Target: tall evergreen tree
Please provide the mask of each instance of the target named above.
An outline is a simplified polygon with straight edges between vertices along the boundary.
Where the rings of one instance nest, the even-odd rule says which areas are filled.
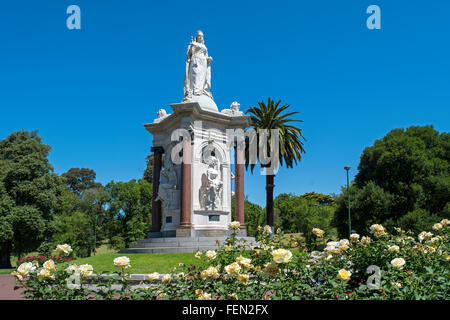
[[[10,256],[12,252],[20,257],[24,253],[35,250],[48,251],[47,244],[54,230],[52,215],[55,207],[64,188],[63,180],[53,172],[53,168],[49,162],[48,157],[51,147],[42,143],[36,132],[19,131],[13,133],[4,140],[0,141],[0,267],[10,267]]]

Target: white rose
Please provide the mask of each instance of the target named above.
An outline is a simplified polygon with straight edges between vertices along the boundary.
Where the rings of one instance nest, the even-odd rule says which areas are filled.
[[[71,274],[78,273],[79,271],[77,266],[73,264],[69,266],[65,269],[66,273]]]
[[[388,251],[392,253],[396,253],[399,252],[400,248],[399,246],[395,245],[391,246],[389,246],[388,249]]]
[[[173,279],[172,278],[170,274],[167,274],[162,277],[162,282],[169,282]]]
[[[406,262],[403,258],[396,258],[391,261],[391,265],[395,268],[400,269],[402,269]]]
[[[32,262],[26,262],[28,263],[23,263],[17,268],[16,272],[23,277],[27,276],[35,271],[36,267]]]
[[[213,250],[208,250],[205,255],[208,259],[212,260],[216,258],[216,252]]]
[[[436,231],[440,230],[441,228],[442,230],[443,225],[441,223],[437,223],[433,225],[432,229]]]
[[[124,256],[120,257],[118,257],[113,260],[115,266],[125,269],[131,266],[130,263],[130,259],[128,257]]]
[[[351,234],[350,237],[351,241],[353,241],[357,242],[359,240],[360,236],[359,234],[353,233],[355,234]]]
[[[268,225],[266,225],[263,230],[263,233],[268,234],[266,235],[272,234],[272,228]]]
[[[291,251],[283,249],[277,249],[272,252],[273,257],[275,262],[278,263],[286,263],[290,262],[292,258],[292,254]]]
[[[88,264],[83,264],[85,265],[81,265],[78,267],[78,271],[82,274],[81,275],[85,277],[89,276],[93,274],[93,268],[92,266]]]

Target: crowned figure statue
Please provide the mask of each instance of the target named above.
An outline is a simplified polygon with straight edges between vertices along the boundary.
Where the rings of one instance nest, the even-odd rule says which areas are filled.
[[[193,96],[198,96],[205,95],[212,99],[212,95],[210,91],[211,87],[211,69],[210,65],[212,61],[212,57],[208,56],[208,51],[204,43],[203,31],[198,31],[194,41],[192,38],[187,50],[185,71],[184,88],[184,97],[183,102],[191,100]]]

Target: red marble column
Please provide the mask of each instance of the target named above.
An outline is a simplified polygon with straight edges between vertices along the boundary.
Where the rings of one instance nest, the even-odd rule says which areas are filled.
[[[235,147],[235,219],[240,222],[240,229],[246,229],[245,222],[244,202],[245,198],[244,191],[244,149],[239,147]]]
[[[162,217],[161,210],[161,200],[156,200],[158,193],[160,181],[160,175],[162,164],[162,159],[163,147],[152,147],[151,150],[154,156],[153,163],[153,192],[152,199],[153,197],[152,210],[152,225],[151,232],[160,232],[161,226],[162,226],[161,222]]]
[[[181,199],[181,213],[180,224],[177,229],[177,236],[189,236],[189,234],[185,232],[179,232],[178,229],[189,229],[192,227],[191,220],[192,207],[191,202],[191,142],[189,138],[184,137],[183,142],[183,151],[182,174]]]

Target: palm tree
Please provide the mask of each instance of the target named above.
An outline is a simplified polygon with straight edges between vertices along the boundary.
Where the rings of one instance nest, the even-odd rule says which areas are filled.
[[[299,112],[291,112],[280,114],[291,106],[285,104],[280,107],[281,101],[276,102],[269,98],[266,105],[264,101],[258,102],[258,107],[250,107],[245,114],[250,114],[252,129],[259,133],[253,137],[249,137],[246,144],[246,159],[245,164],[247,170],[250,163],[251,173],[256,165],[255,161],[250,161],[251,157],[248,146],[256,142],[257,155],[252,155],[259,159],[259,140],[261,131],[265,131],[268,137],[266,145],[261,145],[267,150],[269,157],[274,149],[271,145],[272,141],[271,136],[271,129],[278,129],[279,135],[279,156],[276,163],[261,164],[261,167],[266,168],[266,216],[268,225],[274,226],[274,210],[273,197],[274,179],[275,173],[267,168],[285,164],[287,168],[292,168],[294,163],[303,159],[301,154],[305,152],[302,139],[306,141],[302,134],[302,130],[290,123],[295,122],[304,122],[301,120],[290,119],[289,117]]]

